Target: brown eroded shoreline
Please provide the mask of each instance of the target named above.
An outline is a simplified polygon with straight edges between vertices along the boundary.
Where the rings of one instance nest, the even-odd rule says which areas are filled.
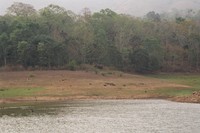
[[[14,90],[12,89],[27,88],[44,88],[27,96],[24,92],[22,96],[18,96],[11,93],[8,97],[4,94],[0,99],[0,104],[11,103],[36,102],[51,102],[71,100],[99,99],[163,99],[170,100],[178,102],[200,103],[200,96],[198,92],[195,92],[191,95],[181,96],[165,95],[158,93],[160,89],[166,89],[171,88],[175,90],[180,90],[190,88],[190,86],[185,85],[173,82],[166,80],[139,75],[133,74],[128,74],[117,71],[102,71],[97,73],[92,71],[88,72],[82,71],[23,71],[19,72],[0,72],[0,89],[4,88]],[[1,94],[5,92],[0,91]]]

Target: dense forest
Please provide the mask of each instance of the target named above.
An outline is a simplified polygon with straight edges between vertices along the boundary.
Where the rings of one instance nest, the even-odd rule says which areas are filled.
[[[50,5],[38,11],[36,11],[32,5],[21,3],[15,3],[8,8],[8,12],[4,15],[0,17],[0,66],[3,67],[15,66],[16,67],[20,66],[24,68],[45,68],[49,69],[56,68],[66,68],[71,65],[92,64],[90,65],[98,64],[127,71],[148,72],[160,71],[171,72],[185,72],[198,71],[200,67],[200,12],[189,10],[185,11],[184,14],[176,13],[165,13],[159,14],[152,11],[148,13],[143,17],[136,17],[124,14],[119,14],[109,9],[104,9],[99,12],[92,13],[88,8],[83,9],[81,14],[76,14],[61,7],[56,5]]]

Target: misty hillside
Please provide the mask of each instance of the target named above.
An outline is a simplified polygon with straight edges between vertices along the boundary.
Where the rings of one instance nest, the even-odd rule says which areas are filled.
[[[149,11],[164,12],[169,12],[175,9],[181,10],[194,9],[194,10],[199,9],[200,5],[200,1],[196,0],[146,0],[142,1],[134,0],[121,0],[124,2],[118,3],[116,1],[116,5],[118,5],[116,9],[113,9],[119,12],[122,12],[138,16],[138,15],[140,16],[145,14],[149,12]]]
[[[21,2],[33,5],[36,9],[39,9],[44,7],[50,4],[56,4],[62,6],[67,9],[73,11],[77,13],[80,13],[82,9],[86,7],[90,8],[93,12],[98,11],[102,9],[109,8],[119,13],[125,13],[137,16],[140,16],[145,14],[148,12],[153,10],[157,12],[164,12],[162,11],[168,12],[175,9],[183,10],[188,9],[199,9],[200,5],[200,1],[198,0],[55,0],[44,0],[46,1],[36,0],[32,1],[26,0],[1,0],[0,10],[0,14],[4,14],[6,11],[7,7],[8,7],[15,2]]]

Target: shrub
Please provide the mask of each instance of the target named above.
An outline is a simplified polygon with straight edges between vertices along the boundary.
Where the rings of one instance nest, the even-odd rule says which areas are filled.
[[[77,67],[77,64],[75,60],[73,60],[69,62],[67,66],[68,69],[72,71],[75,71]]]

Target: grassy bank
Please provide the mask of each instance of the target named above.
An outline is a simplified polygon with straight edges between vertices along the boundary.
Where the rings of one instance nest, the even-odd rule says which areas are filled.
[[[20,97],[29,96],[33,96],[37,95],[36,93],[45,89],[41,88],[0,88],[0,98],[11,98]]]
[[[193,92],[198,91],[200,91],[200,75],[188,74],[160,74],[158,75],[153,75],[149,76],[151,77],[163,80],[163,81],[167,81],[171,82],[188,86],[189,87],[183,88],[176,87],[174,88],[161,88],[158,90],[154,91],[154,93],[157,93],[162,95],[175,96],[189,96],[193,94]]]

